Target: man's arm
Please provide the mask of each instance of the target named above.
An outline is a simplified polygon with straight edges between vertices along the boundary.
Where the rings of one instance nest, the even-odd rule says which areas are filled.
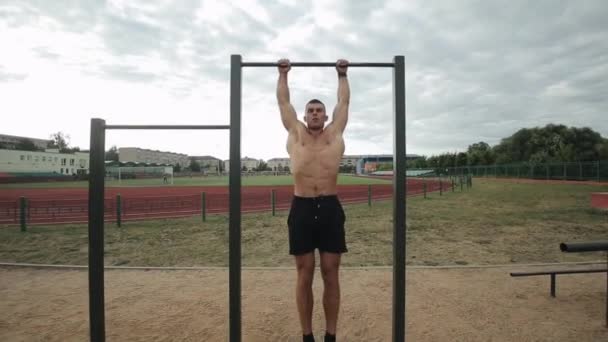
[[[336,67],[338,74],[338,101],[333,113],[333,116],[331,125],[333,126],[341,132],[343,132],[346,126],[348,119],[348,113],[350,98],[350,90],[347,75],[348,62],[345,60],[338,60]]]
[[[296,113],[294,108],[290,102],[290,97],[287,76],[290,69],[289,60],[283,59],[278,61],[279,67],[279,76],[277,84],[277,99],[283,125],[289,132],[295,129],[298,121]]]

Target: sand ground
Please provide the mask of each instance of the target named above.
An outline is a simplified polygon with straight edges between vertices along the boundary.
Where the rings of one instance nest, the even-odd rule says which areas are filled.
[[[605,326],[606,294],[606,273],[558,276],[556,298],[549,297],[549,277],[511,278],[508,272],[532,268],[515,266],[505,268],[407,269],[407,341],[608,341],[608,330]],[[152,270],[105,270],[106,341],[226,341],[228,334],[228,274],[227,269],[166,271]],[[57,270],[3,267],[0,271],[0,341],[88,341],[88,274],[86,270]],[[294,299],[295,271],[287,269],[246,270],[242,271],[242,319],[243,341],[301,341]],[[341,269],[342,299],[338,333],[339,341],[391,341],[392,270],[382,269]],[[315,298],[313,324],[317,341],[322,336],[324,321],[321,301],[322,285],[320,273],[316,273],[314,286]]]

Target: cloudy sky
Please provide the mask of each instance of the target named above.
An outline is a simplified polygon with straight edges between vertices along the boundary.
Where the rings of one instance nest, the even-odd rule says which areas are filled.
[[[229,120],[229,55],[240,53],[245,61],[275,61],[283,56],[294,61],[334,61],[342,57],[354,62],[391,62],[394,55],[406,55],[407,152],[426,155],[463,150],[471,143],[485,141],[492,145],[521,128],[555,123],[591,127],[608,138],[608,2],[601,0],[573,1],[415,1],[393,0],[352,1],[342,0],[305,1],[285,0],[64,1],[0,0],[0,133],[45,138],[59,130],[71,136],[71,144],[87,150],[91,117],[102,117],[110,124],[227,124]],[[351,84],[351,114],[345,137],[347,154],[392,153],[392,70],[359,68],[348,71]],[[243,80],[242,155],[258,158],[286,157],[285,145],[286,133],[281,125],[275,99],[276,69],[244,69]],[[198,155],[213,155],[224,159],[228,157],[228,132],[202,131],[109,131],[106,145],[133,146]],[[292,101],[300,116],[307,100],[314,97],[325,102],[331,112],[336,100],[337,77],[334,69],[298,68],[289,73]]]

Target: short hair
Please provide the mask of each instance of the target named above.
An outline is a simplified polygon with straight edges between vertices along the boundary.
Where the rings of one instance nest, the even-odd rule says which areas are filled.
[[[324,110],[325,108],[325,106],[323,102],[317,99],[311,99],[311,100],[307,102],[306,106],[310,105],[308,104],[313,104],[317,103],[323,105]]]

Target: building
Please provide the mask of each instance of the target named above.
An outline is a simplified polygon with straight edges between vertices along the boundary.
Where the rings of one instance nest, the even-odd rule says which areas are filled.
[[[241,159],[241,168],[242,170],[251,171],[255,169],[259,166],[260,162],[261,161],[253,158],[245,157]],[[230,168],[230,161],[225,159],[224,164],[224,172],[229,172]]]
[[[383,169],[388,167],[392,171],[393,155],[391,154],[379,154],[377,155],[367,155],[363,156],[357,161],[356,168],[356,173],[358,174],[375,172],[379,169]],[[411,160],[416,159],[421,157],[415,154],[406,154],[406,160]]]
[[[32,141],[37,148],[44,150],[52,143],[53,140],[32,138],[19,136],[14,136],[10,135],[0,134],[0,148],[5,149],[15,149],[18,144],[24,139]]]
[[[182,154],[170,152],[166,152],[155,150],[151,150],[134,147],[122,147],[118,149],[119,157],[119,162],[131,162],[153,164],[179,165],[186,168],[190,163],[189,158],[186,154]]]
[[[201,167],[201,172],[216,174],[221,172],[222,168],[222,161],[219,159],[212,156],[189,156],[190,160],[198,163]]]
[[[85,151],[73,153],[60,153],[56,150],[38,151],[28,151],[0,149],[0,172],[5,173],[53,173],[65,175],[87,174],[89,167],[89,152]]]
[[[291,169],[291,162],[290,158],[273,158],[268,160],[267,165],[272,171],[284,171],[284,167],[288,167],[290,171]]]

